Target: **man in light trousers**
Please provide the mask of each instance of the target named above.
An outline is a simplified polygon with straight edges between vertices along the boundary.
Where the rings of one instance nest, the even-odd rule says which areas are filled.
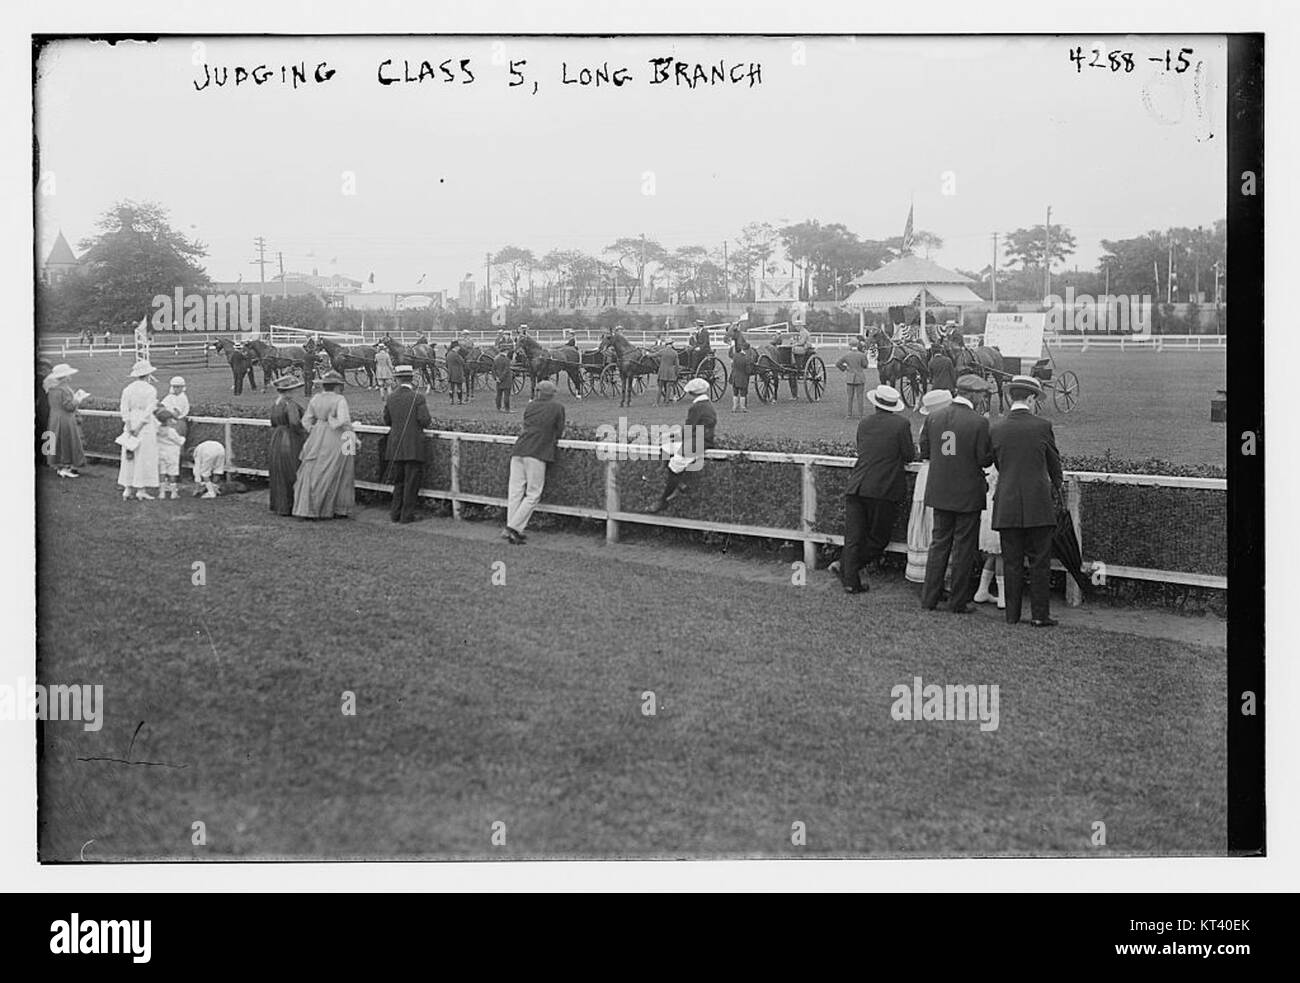
[[[536,398],[529,403],[524,413],[522,431],[517,439],[511,458],[506,526],[501,537],[516,545],[526,542],[524,530],[543,492],[548,464],[555,460],[558,441],[562,436],[565,425],[565,413],[563,405],[555,401],[556,387],[549,379],[537,384]]]

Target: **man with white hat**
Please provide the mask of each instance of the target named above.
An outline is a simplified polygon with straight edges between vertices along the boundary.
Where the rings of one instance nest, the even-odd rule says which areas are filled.
[[[710,400],[710,389],[708,380],[694,376],[682,387],[685,397],[692,399],[684,424],[682,442],[668,445],[671,455],[666,464],[665,484],[658,502],[649,510],[654,513],[662,512],[667,504],[685,490],[685,471],[697,471],[702,469],[705,451],[713,447],[717,420],[716,411]]]
[[[867,393],[865,399],[876,409],[859,422],[857,429],[858,458],[846,485],[844,546],[839,577],[846,593],[857,594],[869,589],[860,580],[860,569],[880,561],[889,543],[898,504],[906,498],[905,466],[915,458],[911,427],[901,414],[906,406],[899,392],[891,386],[881,385]]]
[[[1023,591],[1022,563],[1028,558],[1030,573],[1031,624],[1035,627],[1052,627],[1058,622],[1050,617],[1050,575],[1051,545],[1057,519],[1053,495],[1059,498],[1064,480],[1051,422],[1033,414],[1029,400],[1044,397],[1043,385],[1032,376],[1016,375],[1007,386],[1013,404],[1006,417],[991,429],[991,443],[999,475],[993,506],[991,526],[1000,534],[1005,572],[1006,601],[1005,618],[1010,625],[1020,622]]]
[[[149,490],[158,488],[160,483],[158,447],[156,437],[157,422],[154,413],[158,406],[157,393],[152,381],[154,368],[148,359],[139,359],[129,372],[132,380],[123,390],[120,403],[120,413],[123,423],[123,431],[116,441],[122,448],[118,483],[123,487],[123,500],[154,500]]]
[[[424,431],[433,425],[425,396],[414,391],[414,366],[403,364],[392,368],[398,387],[384,404],[383,423],[391,429],[383,441],[384,457],[388,461],[383,480],[394,484],[389,517],[392,522],[409,523],[414,521],[420,483],[426,459],[426,442]]]
[[[934,610],[938,604],[950,558],[953,570],[948,610],[962,615],[974,610],[970,603],[974,595],[973,568],[977,551],[980,513],[985,509],[987,490],[984,469],[994,462],[988,420],[974,408],[972,400],[993,387],[978,375],[969,374],[957,378],[957,393],[950,405],[928,415],[922,428],[920,442],[921,457],[930,461],[924,504],[934,510],[934,525],[921,596],[922,609]]]

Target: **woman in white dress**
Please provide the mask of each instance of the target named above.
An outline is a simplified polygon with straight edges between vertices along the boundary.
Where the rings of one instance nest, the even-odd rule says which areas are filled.
[[[347,518],[354,508],[354,468],[357,443],[347,403],[342,394],[344,378],[332,370],[321,378],[324,391],[313,396],[301,421],[308,434],[302,450],[294,487],[293,516],[315,519]]]
[[[149,493],[150,489],[157,490],[159,486],[159,456],[156,435],[157,420],[153,414],[159,404],[153,378],[154,368],[146,358],[136,362],[130,373],[133,380],[122,391],[120,411],[123,422],[123,435],[117,439],[123,444],[118,483],[123,487],[123,499],[153,500],[155,496]]]
[[[933,527],[933,509],[924,505],[925,492],[929,465],[928,461],[921,461],[914,486],[908,528],[908,547],[905,577],[909,582],[924,583],[927,562]],[[938,389],[925,393],[919,412],[923,416],[928,416],[948,406],[952,401],[952,395],[948,390]]]
[[[1000,536],[998,532],[991,527],[993,504],[998,478],[996,466],[990,466],[985,472],[988,489],[985,509],[981,514],[978,548],[986,557],[978,589],[972,598],[975,603],[985,603],[996,598],[989,591],[990,584],[996,575],[997,588],[996,601],[999,609],[1005,609],[1005,583]]]

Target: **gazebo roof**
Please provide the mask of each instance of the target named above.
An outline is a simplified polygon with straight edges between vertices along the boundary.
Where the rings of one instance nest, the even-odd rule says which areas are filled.
[[[46,265],[76,265],[78,261],[66,240],[61,230],[59,230],[56,240],[46,261]]]
[[[934,285],[939,284],[970,284],[976,281],[954,271],[944,268],[929,260],[914,256],[904,256],[874,271],[867,271],[851,282],[854,286],[910,284]]]

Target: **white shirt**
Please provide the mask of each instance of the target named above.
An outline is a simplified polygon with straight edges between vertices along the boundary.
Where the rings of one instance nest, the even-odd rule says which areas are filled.
[[[169,393],[161,400],[161,405],[170,410],[178,417],[183,419],[188,416],[190,409],[188,397],[184,392],[178,393]]]
[[[1014,411],[1021,410],[1030,412],[1031,408],[1028,402],[1023,400],[1015,400],[1011,406],[1010,411]]]

